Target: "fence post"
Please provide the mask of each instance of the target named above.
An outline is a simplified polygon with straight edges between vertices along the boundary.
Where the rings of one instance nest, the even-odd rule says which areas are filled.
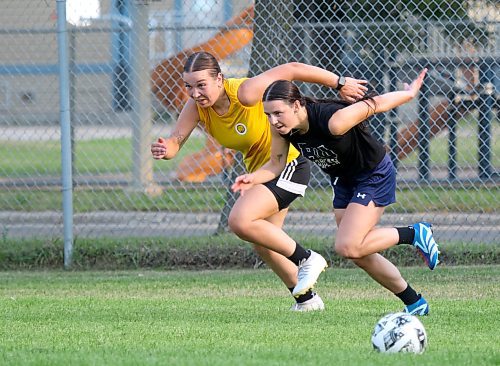
[[[151,97],[149,55],[148,12],[148,1],[136,0],[132,2],[131,11],[131,17],[132,25],[130,41],[131,74],[132,78],[131,93],[132,115],[132,133],[133,155],[134,166],[133,167],[133,180],[131,186],[133,190],[140,191],[154,195],[161,193],[161,188],[153,183],[153,162],[150,152],[152,122]]]
[[[59,98],[60,110],[61,142],[62,178],[63,221],[64,243],[64,266],[66,269],[70,268],[72,263],[73,241],[73,201],[72,193],[73,189],[72,182],[71,139],[70,97],[69,72],[69,58],[66,13],[66,0],[57,0],[57,30],[58,50],[59,72],[59,88],[60,94]]]
[[[72,178],[74,178],[76,174],[76,157],[75,148],[76,144],[74,126],[73,124],[75,120],[76,94],[76,79],[75,75],[76,71],[75,64],[76,66],[76,38],[75,29],[69,29],[68,33],[69,51],[69,58],[68,62],[69,68],[69,95],[70,121],[74,121],[70,125],[71,156],[71,160]],[[73,181],[73,187],[77,184]]]

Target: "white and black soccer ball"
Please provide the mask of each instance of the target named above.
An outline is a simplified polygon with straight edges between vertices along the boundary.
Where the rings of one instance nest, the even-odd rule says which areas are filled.
[[[380,319],[375,326],[371,339],[374,349],[383,353],[409,352],[418,354],[423,352],[427,346],[427,335],[424,326],[416,316],[401,312],[397,313],[392,313],[385,316]]]

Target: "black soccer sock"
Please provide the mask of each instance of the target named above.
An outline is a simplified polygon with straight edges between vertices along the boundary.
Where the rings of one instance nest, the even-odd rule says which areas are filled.
[[[409,305],[413,304],[418,301],[421,297],[421,295],[417,294],[417,292],[408,284],[406,289],[403,291],[399,293],[395,294],[396,296],[402,300],[405,305]]]
[[[310,257],[311,254],[310,251],[305,249],[297,243],[296,242],[296,247],[293,254],[287,258],[291,261],[296,265],[298,266],[300,262],[301,261]]]
[[[405,227],[395,227],[398,232],[399,236],[399,240],[397,244],[397,245],[402,244],[413,244],[415,234],[415,230],[412,226],[409,226]]]
[[[306,293],[297,297],[294,297],[297,303],[302,303],[310,299],[314,296],[314,294],[310,288]],[[292,293],[294,288],[292,287],[293,288],[288,288],[290,292],[291,293]]]

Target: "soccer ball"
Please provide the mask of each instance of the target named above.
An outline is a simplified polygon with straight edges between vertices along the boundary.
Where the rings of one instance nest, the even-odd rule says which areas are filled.
[[[416,317],[407,313],[400,312],[398,313],[392,313],[385,316],[380,319],[375,326],[371,339],[374,349],[383,353],[394,353],[401,352],[422,353],[425,349],[427,345],[427,335],[424,327],[420,320]]]

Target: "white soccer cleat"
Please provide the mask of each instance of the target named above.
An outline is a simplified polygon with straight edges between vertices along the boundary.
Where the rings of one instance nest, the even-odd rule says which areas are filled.
[[[314,293],[312,298],[302,303],[295,303],[290,309],[291,311],[302,312],[317,311],[321,311],[325,309],[324,304],[322,300],[318,294]]]
[[[298,272],[298,280],[297,284],[293,290],[291,294],[295,297],[305,294],[309,290],[315,285],[319,276],[326,268],[328,266],[326,260],[319,254],[311,250],[311,255],[307,260],[303,260],[299,265]]]

